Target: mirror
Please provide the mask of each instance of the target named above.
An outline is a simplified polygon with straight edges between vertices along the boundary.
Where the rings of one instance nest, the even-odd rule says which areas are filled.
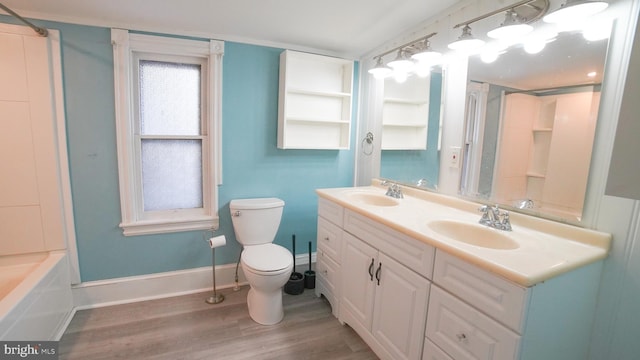
[[[480,199],[543,216],[576,223],[581,220],[599,104],[600,91],[608,40],[587,41],[581,33],[562,32],[539,53],[534,55],[526,53],[522,47],[511,47],[493,63],[486,64],[477,56],[469,57],[467,100],[460,193],[465,196]]]
[[[439,170],[439,150],[440,116],[442,84],[442,73],[440,68],[434,68],[428,76],[422,77],[414,75],[402,82],[398,82],[393,78],[384,79],[384,91],[382,113],[382,128],[380,177],[415,186],[436,190]]]
[[[526,53],[522,47],[512,46],[492,63],[486,64],[477,56],[469,57],[467,100],[467,117],[476,117],[484,120],[466,124],[464,137],[460,192],[461,196],[485,202],[497,203],[511,209],[553,219],[575,223],[580,222],[599,102],[601,84],[608,43],[608,39],[587,41],[580,32],[562,32],[539,53],[534,55]],[[384,146],[381,155],[380,177],[411,186],[436,188],[439,168],[440,106],[447,99],[440,99],[442,87],[442,76],[440,72],[433,72],[429,84],[430,104],[426,150],[392,150]],[[581,128],[562,127],[554,128],[567,122],[559,114],[571,97],[580,98],[583,122],[589,125]],[[417,89],[408,82],[388,86],[412,98],[411,93],[422,94],[424,86]],[[528,131],[513,133],[514,126],[507,118],[521,118],[526,114]],[[392,132],[385,128],[382,139],[393,138]],[[588,72],[595,72],[595,77],[585,78]],[[388,79],[384,82],[386,87],[394,80]],[[422,157],[431,149],[428,160]],[[396,142],[401,143],[403,138],[396,136]],[[554,154],[565,154],[557,159]]]

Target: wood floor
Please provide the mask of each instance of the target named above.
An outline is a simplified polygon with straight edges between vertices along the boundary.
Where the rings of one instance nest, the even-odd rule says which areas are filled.
[[[247,286],[236,292],[231,289],[221,290],[226,298],[221,304],[209,305],[204,301],[211,292],[80,311],[76,313],[59,344],[60,359],[213,359],[217,360],[234,359],[377,359],[374,353],[350,327],[341,325],[332,315],[329,303],[323,298],[316,298],[311,289],[300,295],[284,295],[285,317],[281,323],[271,326],[263,326],[251,321],[246,306]]]

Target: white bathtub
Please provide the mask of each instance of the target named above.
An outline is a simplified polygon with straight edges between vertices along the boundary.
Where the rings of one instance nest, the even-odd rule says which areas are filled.
[[[68,322],[73,308],[69,275],[69,266],[65,251],[54,251],[49,253],[43,253],[7,256],[0,257],[0,340],[59,340]]]

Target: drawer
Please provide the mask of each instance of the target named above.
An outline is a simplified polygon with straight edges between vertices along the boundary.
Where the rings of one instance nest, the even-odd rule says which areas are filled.
[[[317,248],[321,249],[335,261],[339,262],[341,258],[342,238],[343,230],[339,227],[319,215],[317,223]]]
[[[434,271],[434,283],[454,294],[483,312],[493,318],[519,333],[523,331],[524,313],[528,299],[528,293],[527,289],[495,275],[474,265],[468,263],[444,252],[437,250]]]
[[[422,360],[453,360],[452,358],[434,344],[428,339],[425,339],[423,349]]]
[[[453,358],[459,360],[467,359],[498,360],[516,359],[520,341],[519,335],[470,306],[436,286],[432,286],[427,319],[426,334],[427,338]]]
[[[341,206],[333,202],[319,196],[318,201],[318,215],[323,217],[333,223],[342,228],[343,222],[343,218],[344,208]]]
[[[325,251],[319,250],[317,255],[316,268],[317,278],[325,283],[328,289],[336,296],[340,296],[339,285],[341,282],[339,276],[340,267]]]
[[[316,271],[316,285],[315,292],[316,296],[324,295],[331,305],[332,309],[332,313],[337,319],[339,316],[339,312],[340,306],[339,302],[340,294],[340,283],[339,276],[340,266],[329,257],[323,250],[319,249],[317,254]]]
[[[407,267],[428,279],[432,278],[434,256],[435,248],[429,245],[368,218],[350,210],[346,209],[344,213],[344,229],[348,232],[388,255]]]

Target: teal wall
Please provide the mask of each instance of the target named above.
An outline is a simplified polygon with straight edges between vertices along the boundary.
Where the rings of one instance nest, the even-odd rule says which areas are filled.
[[[115,122],[113,56],[109,29],[52,22],[34,21],[51,29],[58,29],[61,34],[67,133],[74,213],[82,282],[208,266],[211,262],[211,252],[204,241],[212,233],[201,231],[126,237],[122,236],[118,182]],[[223,63],[223,183],[219,188],[220,228],[215,235],[225,234],[228,244],[216,252],[216,264],[235,263],[241,249],[235,238],[230,218],[228,204],[233,198],[262,197],[279,197],[286,201],[282,222],[275,241],[291,249],[291,235],[295,233],[298,240],[298,253],[306,253],[307,241],[315,241],[317,208],[316,188],[352,186],[354,173],[354,150],[280,150],[276,148],[279,68],[279,56],[281,49],[226,42]],[[0,22],[17,23],[9,17],[0,16]],[[354,104],[357,104],[357,85],[355,87]]]
[[[442,74],[437,72],[432,72],[431,76],[429,94],[429,116],[427,134],[427,150],[383,150],[381,156],[380,177],[389,179],[402,180],[403,182],[415,184],[419,179],[426,179],[431,186],[437,185],[439,169],[439,155],[438,144],[441,102],[442,88]]]

